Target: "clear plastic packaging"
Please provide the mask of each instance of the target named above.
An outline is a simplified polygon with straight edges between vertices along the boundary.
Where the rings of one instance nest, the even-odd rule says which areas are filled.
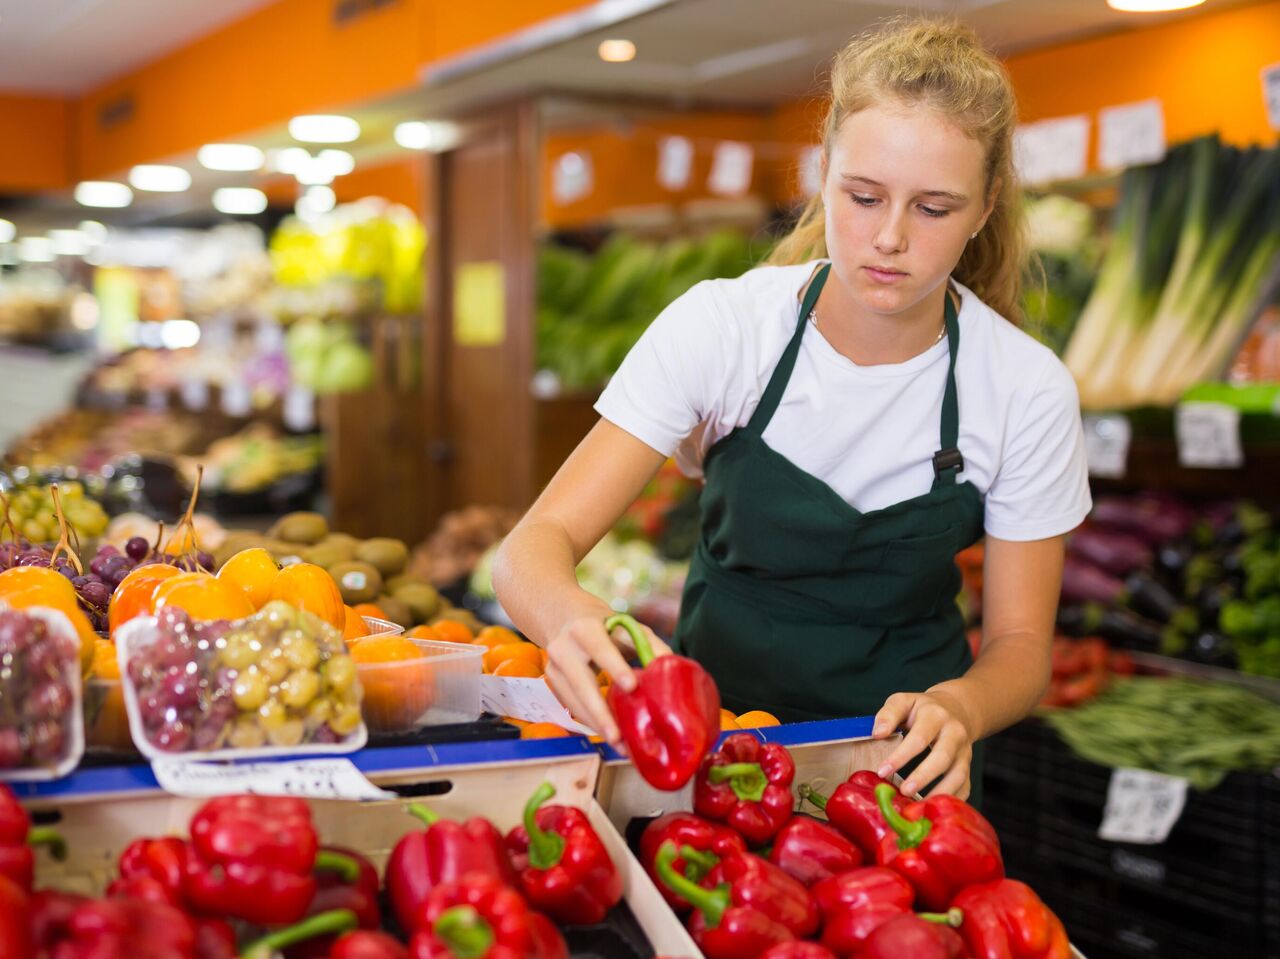
[[[406,632],[404,627],[392,622],[369,616],[361,616],[369,631],[363,636],[351,641],[372,637],[398,636]]]
[[[93,676],[85,680],[84,699],[84,729],[87,748],[109,750],[116,752],[132,752],[134,749],[125,702],[124,685],[122,679]]]
[[[166,607],[155,617],[140,617],[122,626],[116,640],[133,743],[149,759],[187,760],[257,758],[286,755],[349,753],[367,743],[367,729],[360,714],[361,690],[355,666],[337,630],[310,614],[277,600],[244,620],[193,623],[183,610]]]
[[[364,717],[373,733],[391,734],[412,732],[425,726],[472,722],[481,716],[479,684],[484,648],[430,640],[406,639],[420,649],[420,657],[382,662],[360,662],[357,666],[360,683],[364,691]]]
[[[76,767],[84,754],[84,739],[78,636],[64,613],[39,606],[17,611],[0,603],[0,780],[17,781],[49,780],[64,776]]]

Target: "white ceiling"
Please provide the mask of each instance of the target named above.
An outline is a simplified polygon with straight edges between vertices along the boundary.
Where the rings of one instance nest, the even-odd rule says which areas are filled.
[[[0,91],[52,95],[81,94],[113,78],[151,61],[273,0],[0,0]]]

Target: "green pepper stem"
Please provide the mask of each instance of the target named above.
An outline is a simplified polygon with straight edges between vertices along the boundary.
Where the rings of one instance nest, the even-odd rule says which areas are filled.
[[[875,796],[881,812],[887,823],[897,835],[897,841],[900,850],[915,848],[926,838],[930,831],[932,823],[928,818],[912,821],[907,819],[893,806],[892,799],[898,792],[891,784],[881,783],[874,788]]]
[[[655,862],[655,869],[660,880],[670,889],[688,902],[703,915],[708,928],[717,928],[730,904],[730,888],[728,884],[723,884],[713,890],[703,888],[675,869],[674,862],[677,857],[683,854],[672,841],[666,841],[659,849]]]
[[[925,921],[947,925],[954,928],[957,928],[962,925],[964,918],[963,910],[959,908],[952,908],[945,913],[916,913],[917,917]]]
[[[273,932],[249,944],[241,953],[241,959],[268,959],[272,953],[297,943],[328,934],[345,932],[356,928],[358,924],[356,913],[348,909],[339,909],[316,914],[294,925]]]
[[[720,858],[713,853],[697,849],[689,845],[682,845],[679,850],[679,856],[686,864],[686,878],[688,865],[693,865],[704,876],[719,863]]]
[[[716,786],[728,781],[734,794],[739,800],[749,802],[760,802],[763,798],[768,782],[760,763],[731,763],[731,764],[712,766],[708,773],[708,780]]]
[[[443,817],[426,805],[419,803],[411,803],[406,807],[406,811],[411,815],[419,819],[428,827],[441,820]]]
[[[539,870],[546,870],[558,865],[563,856],[565,848],[565,838],[554,832],[541,829],[536,820],[536,815],[540,807],[549,799],[555,795],[555,787],[549,782],[544,782],[534,793],[526,805],[523,815],[523,821],[529,840],[528,852],[530,865]]]
[[[444,910],[432,928],[432,932],[457,959],[480,959],[488,953],[494,944],[495,937],[492,926],[472,906],[460,905]]]
[[[611,633],[616,628],[620,626],[628,633],[631,639],[640,663],[642,667],[647,667],[654,657],[651,643],[638,622],[632,617],[626,614],[617,614],[607,618],[604,624],[606,632]]]
[[[826,795],[819,793],[806,783],[802,783],[798,790],[801,801],[808,801],[814,805],[818,810],[825,812],[829,799]]]
[[[65,840],[57,830],[50,826],[32,827],[28,832],[26,841],[28,846],[45,846],[49,848],[50,853],[55,860],[62,861],[67,858],[67,848]]]
[[[334,850],[322,849],[317,852],[312,872],[335,872],[346,884],[353,884],[359,879],[361,870],[358,861],[351,856]]]

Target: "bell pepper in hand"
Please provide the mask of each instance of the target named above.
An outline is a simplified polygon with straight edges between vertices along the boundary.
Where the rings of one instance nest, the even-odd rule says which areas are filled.
[[[893,805],[894,787],[882,784],[876,787],[876,795],[885,819],[893,832],[882,840],[877,853],[877,862],[897,870],[913,885],[921,902],[930,910],[947,909],[956,893],[966,886],[1004,878],[1004,869],[998,839],[993,828],[973,807],[953,796],[941,795],[908,804],[900,813]]]
[[[689,921],[689,930],[696,943],[708,959],[755,959],[769,947],[795,939],[790,929],[753,905],[736,902],[730,884],[723,883],[710,890],[699,885],[673,867],[678,854],[687,861],[697,856],[689,850],[678,850],[674,843],[669,842],[660,847],[655,864],[660,881],[693,905],[694,911]]]
[[[820,910],[823,921],[822,943],[841,956],[857,955],[873,931],[885,922],[911,912],[915,897],[915,890],[907,880],[892,869],[878,866],[866,866],[826,879],[811,888],[811,892]]]
[[[490,821],[477,817],[462,822],[444,819],[424,805],[413,803],[406,810],[424,822],[427,828],[406,834],[393,848],[386,867],[385,882],[392,909],[402,929],[409,933],[414,932],[422,907],[432,890],[439,884],[460,879],[470,872],[481,872],[498,878],[511,885],[516,885],[518,880],[503,848],[503,837]]]
[[[190,824],[191,841],[185,849],[183,899],[196,911],[206,915],[235,918],[264,925],[295,923],[304,916],[315,894],[316,884],[312,871],[317,859],[317,839],[306,802],[295,798],[242,795],[214,798],[195,813]]]
[[[642,668],[637,672],[635,689],[625,693],[617,683],[610,688],[608,702],[635,767],[649,784],[660,790],[669,791],[680,789],[692,779],[720,734],[720,698],[715,683],[702,666],[690,659],[674,654],[654,659],[650,641],[633,617],[620,614],[605,620],[605,629],[610,632],[620,626],[629,633]]]
[[[715,888],[723,884],[730,888],[733,904],[755,908],[786,927],[797,937],[806,938],[817,930],[821,918],[816,903],[805,887],[765,859],[750,853],[734,853],[712,864],[703,881],[704,887]],[[712,862],[713,856],[685,847],[678,851],[686,862],[695,864]]]
[[[874,860],[881,841],[892,832],[881,811],[874,791],[878,785],[887,785],[894,790],[893,805],[900,811],[910,802],[892,783],[867,770],[860,770],[852,775],[828,797],[818,793],[805,783],[798,790],[802,802],[808,800],[825,813],[830,823],[860,848],[866,861]]]
[[[602,841],[581,809],[561,805],[543,806],[556,793],[551,783],[543,783],[525,806],[523,825],[513,829],[507,836],[506,847],[520,879],[520,887],[532,906],[559,922],[578,925],[600,923],[622,897],[622,880]]]
[[[655,863],[658,851],[665,842],[671,841],[679,848],[686,846],[722,858],[732,853],[743,853],[747,851],[745,842],[739,834],[731,829],[687,812],[670,812],[651,822],[642,833],[639,844],[641,863],[670,906],[679,913],[687,912],[692,906],[658,879]],[[672,868],[699,884],[706,875],[702,867],[686,863],[677,855]]]
[[[703,763],[695,782],[693,805],[695,812],[708,819],[727,824],[738,832],[753,846],[761,846],[769,842],[790,818],[794,803],[790,788],[795,775],[795,765],[789,752],[783,745],[763,743],[749,732],[728,735],[719,746]]]
[[[825,823],[805,816],[793,816],[782,828],[775,837],[768,857],[770,862],[807,887],[811,887],[821,881],[857,868],[864,862],[860,849],[838,831]]]
[[[0,874],[0,956],[22,959],[35,955],[31,931],[30,901],[25,891],[11,878]]]
[[[949,914],[905,914],[881,924],[868,938],[865,947],[857,955],[857,959],[954,959],[967,959],[964,940],[950,927],[960,923],[959,912],[954,910]]]
[[[836,955],[824,946],[813,942],[794,940],[773,946],[760,955],[758,959],[837,959]]]
[[[311,916],[342,909],[350,910],[357,916],[357,929],[374,930],[381,928],[381,911],[379,903],[379,880],[376,868],[368,859],[353,850],[335,847],[323,847],[319,850],[313,873],[316,879],[316,893],[305,915]],[[287,959],[318,959],[327,955],[334,942],[334,936],[318,936],[296,944],[286,951]]]
[[[567,959],[567,948],[558,931],[545,918],[532,911],[519,893],[494,876],[474,873],[459,880],[442,883],[433,890],[423,905],[409,949],[411,959]]]
[[[998,881],[969,886],[960,891],[953,901],[953,906],[963,911],[963,923],[960,930],[973,959],[1068,959],[1071,953],[1067,935],[1060,920],[1029,886],[1016,880],[1004,879]]]
[[[28,893],[32,891],[34,880],[35,860],[34,847],[43,845],[50,847],[56,859],[65,858],[65,845],[60,835],[50,827],[32,827],[27,813],[8,786],[0,784],[0,875],[11,880],[22,890]]]

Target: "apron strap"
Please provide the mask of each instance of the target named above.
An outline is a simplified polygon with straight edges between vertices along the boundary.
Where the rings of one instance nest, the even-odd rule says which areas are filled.
[[[761,436],[768,425],[779,404],[794,368],[807,322],[826,281],[831,267],[829,262],[822,266],[812,280],[801,304],[797,325],[793,336],[786,347],[773,372],[760,401],[745,428],[757,436]]]
[[[964,459],[958,448],[958,407],[955,368],[959,344],[959,329],[957,315],[950,292],[945,296],[944,321],[948,337],[949,363],[941,413],[940,438],[940,449],[934,454],[933,463],[935,474],[934,488],[943,485],[953,485],[956,481],[957,474],[964,469]]]

